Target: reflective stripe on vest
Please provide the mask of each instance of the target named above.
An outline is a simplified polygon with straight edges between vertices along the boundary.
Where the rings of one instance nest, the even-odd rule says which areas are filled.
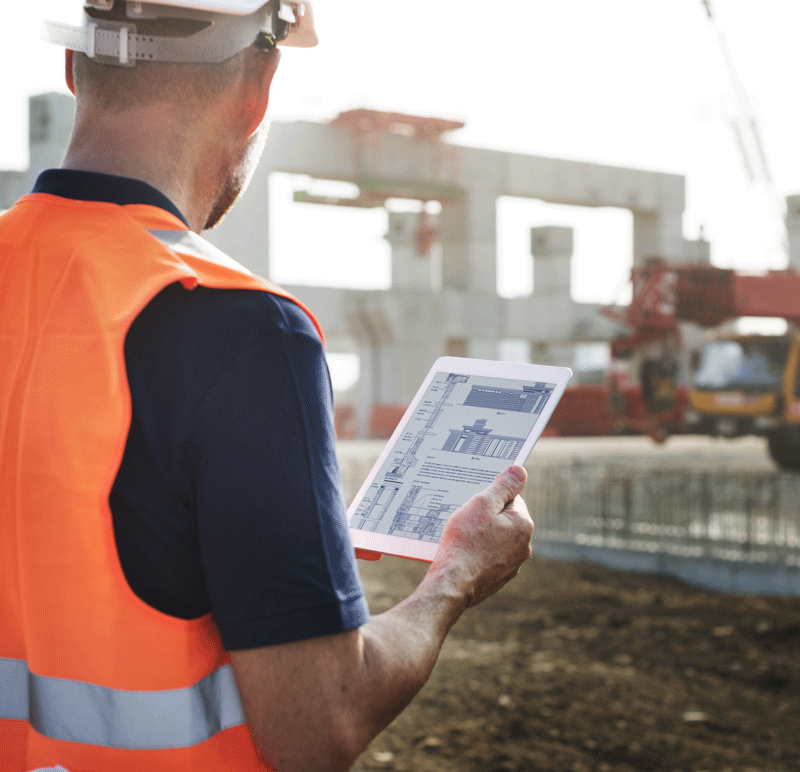
[[[151,229],[146,232],[155,238],[164,246],[175,254],[197,258],[223,268],[235,271],[251,279],[258,280],[260,284],[259,289],[265,289],[272,293],[290,300],[302,309],[312,321],[324,346],[325,338],[322,328],[312,312],[300,300],[268,280],[256,277],[246,268],[200,236],[189,230],[173,230]]]
[[[254,275],[249,270],[207,241],[193,232],[186,230],[149,230],[148,232],[169,249],[177,253],[190,255],[245,274],[249,276]]]
[[[52,739],[78,743],[134,750],[157,750],[192,746],[208,740],[221,731],[246,722],[230,664],[220,667],[192,686],[181,689],[143,692],[112,689],[77,681],[45,677],[30,673],[25,661],[0,658],[0,719],[28,720],[37,732]]]
[[[0,719],[27,720],[29,715],[28,696],[28,670],[26,661],[14,659],[0,658]]]

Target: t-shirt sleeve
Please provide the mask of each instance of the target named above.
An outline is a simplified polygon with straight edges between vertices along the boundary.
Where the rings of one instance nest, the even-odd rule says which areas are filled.
[[[292,303],[276,303],[283,321],[247,345],[226,365],[200,403],[186,445],[186,461],[194,489],[200,552],[210,603],[226,649],[236,650],[288,642],[345,631],[363,625],[369,617],[346,524],[345,507],[336,455],[330,380],[321,342],[307,315]]]

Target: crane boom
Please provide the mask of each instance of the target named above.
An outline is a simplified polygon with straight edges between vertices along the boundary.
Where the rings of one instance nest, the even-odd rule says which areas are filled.
[[[678,322],[693,322],[703,327],[709,328],[740,317],[780,317],[800,326],[800,274],[791,269],[752,274],[712,266],[676,265],[652,257],[645,265],[632,269],[633,298],[626,309],[606,309],[606,314],[628,326],[639,334],[648,330],[662,333],[675,328]]]

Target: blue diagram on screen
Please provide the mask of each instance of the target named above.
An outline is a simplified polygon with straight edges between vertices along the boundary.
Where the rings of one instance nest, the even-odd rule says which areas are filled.
[[[411,419],[351,518],[351,527],[428,541],[439,541],[449,516],[472,496],[484,488],[518,456],[555,387],[551,383],[518,381],[452,373],[439,373],[434,378]]]
[[[487,419],[477,419],[472,426],[465,426],[460,430],[450,430],[450,435],[441,450],[470,455],[488,456],[507,459],[513,459],[518,455],[525,441],[525,437],[511,437],[493,434],[491,429],[486,428]]]

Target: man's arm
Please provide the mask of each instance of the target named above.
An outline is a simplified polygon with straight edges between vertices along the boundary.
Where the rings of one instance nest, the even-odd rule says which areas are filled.
[[[437,555],[421,584],[406,600],[356,630],[298,642],[231,652],[231,660],[248,722],[258,749],[281,772],[337,772],[349,769],[371,740],[405,708],[429,677],[446,634],[464,610],[497,591],[516,574],[529,555],[533,524],[522,501],[517,497],[524,485],[525,471],[516,466],[500,475],[488,488],[454,513],[446,526]]]

